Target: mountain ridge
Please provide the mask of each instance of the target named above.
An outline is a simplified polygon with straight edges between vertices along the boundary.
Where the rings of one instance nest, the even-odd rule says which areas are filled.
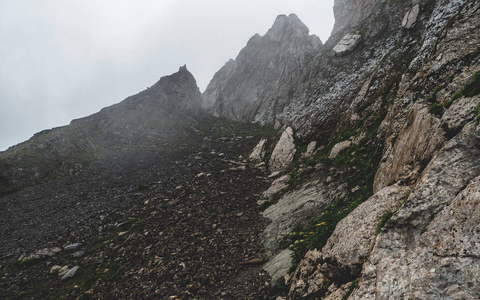
[[[280,15],[265,36],[254,35],[236,57],[218,71],[202,96],[186,67],[120,105],[104,109],[94,117],[72,122],[71,127],[86,124],[100,131],[91,143],[106,143],[105,152],[95,153],[94,162],[86,171],[93,171],[100,190],[103,182],[112,188],[116,200],[124,194],[139,201],[125,202],[125,213],[137,223],[144,219],[158,227],[168,222],[172,240],[164,241],[157,232],[150,245],[146,240],[155,227],[130,227],[101,242],[113,245],[110,255],[117,256],[128,274],[140,274],[137,287],[118,272],[111,283],[101,276],[76,292],[67,292],[71,296],[87,295],[90,288],[94,295],[128,295],[131,290],[139,297],[247,298],[251,297],[301,299],[474,299],[480,297],[478,271],[478,195],[480,172],[480,97],[480,2],[457,0],[396,1],[392,0],[336,0],[334,8],[336,22],[330,38],[324,44],[294,15]],[[85,238],[88,261],[98,259],[98,267],[87,266],[78,260],[72,261],[95,272],[104,270],[113,259],[104,259],[92,251],[94,230],[76,230],[73,225],[71,231]],[[8,208],[14,210],[11,199],[34,199],[34,190],[57,184],[53,181],[0,198]],[[67,149],[90,149],[91,144],[71,145],[71,140],[59,138],[53,141],[53,159]],[[186,256],[176,255],[183,250],[216,266],[224,275],[220,276],[204,265],[197,267]],[[170,270],[155,267],[150,269],[157,277],[145,276],[149,265],[167,260]],[[83,167],[57,182],[73,180],[86,174]],[[0,183],[9,186],[13,177],[2,167]],[[33,266],[42,272],[48,271],[48,259],[42,258]],[[153,109],[158,98],[166,100],[166,111]],[[229,275],[232,283],[227,290],[222,289],[222,276]],[[151,254],[152,242],[154,249],[168,250],[156,259]],[[52,259],[65,264],[73,260],[61,255]],[[175,157],[175,161],[164,160],[167,172],[162,169],[162,155]],[[210,213],[197,218],[195,205]],[[7,272],[5,276],[17,284],[27,285]],[[215,262],[209,261],[209,253],[203,254],[206,247],[214,253]],[[19,162],[2,157],[1,166]],[[37,169],[19,176],[30,180]],[[3,232],[10,244],[22,244]],[[201,226],[203,230],[190,237],[189,231]],[[243,233],[235,237],[234,226],[241,226]],[[137,249],[131,256],[123,243]],[[111,194],[98,196],[106,205]],[[209,242],[194,251],[191,244]],[[40,146],[37,158],[49,152]],[[136,178],[148,180],[134,188]],[[258,217],[257,204],[268,223]],[[102,140],[102,132],[108,132],[111,140]],[[127,209],[130,202],[137,209],[145,214]],[[98,195],[85,192],[89,202]],[[126,232],[137,242],[129,245]],[[68,288],[69,283],[57,285],[59,290]],[[85,285],[78,277],[71,284]],[[141,283],[148,287],[143,295],[140,288]],[[37,134],[37,141],[50,133]],[[168,281],[157,281],[168,273]],[[251,224],[254,234],[246,236]],[[28,270],[17,266],[19,274]],[[141,122],[146,115],[151,123]],[[207,198],[214,202],[204,207]],[[160,210],[163,219],[155,219]],[[268,275],[257,266],[262,264]],[[169,174],[175,177],[169,185]],[[26,163],[35,167],[35,160]]]

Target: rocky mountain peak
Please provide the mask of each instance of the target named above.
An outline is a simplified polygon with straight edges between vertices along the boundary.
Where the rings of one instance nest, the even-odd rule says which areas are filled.
[[[263,37],[257,34],[250,39],[245,48],[241,50],[237,58],[226,63],[224,67],[217,72],[205,91],[203,95],[203,107],[213,112],[214,116],[222,116],[245,122],[254,122],[264,124],[273,124],[277,114],[281,112],[295,93],[295,83],[300,82],[305,74],[305,69],[298,67],[303,65],[310,59],[319,53],[323,45],[320,39],[314,35],[309,35],[309,30],[294,13],[288,16],[284,15],[278,16],[273,25]]]
[[[276,19],[271,29],[266,33],[265,37],[270,39],[274,41],[284,41],[293,39],[298,38],[308,37],[309,33],[308,27],[294,14],[290,14],[289,16],[283,15],[279,15]]]

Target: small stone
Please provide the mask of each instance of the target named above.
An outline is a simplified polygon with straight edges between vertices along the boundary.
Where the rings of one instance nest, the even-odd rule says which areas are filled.
[[[58,265],[55,265],[50,269],[49,273],[52,274],[58,272],[62,269],[62,267]]]
[[[351,141],[347,140],[336,144],[332,149],[330,155],[329,154],[329,159],[333,159],[337,157],[338,156],[340,152],[349,147],[350,147],[351,143]]]
[[[403,19],[402,22],[402,27],[406,29],[410,29],[413,28],[417,21],[420,9],[419,4],[416,4],[414,7],[405,14]]]
[[[274,171],[276,172],[272,172],[268,177],[268,178],[272,178],[276,177],[282,173],[279,171]]]
[[[73,256],[76,258],[82,257],[84,255],[84,251],[78,251],[74,253],[73,252]]]
[[[79,266],[76,266],[71,269],[63,276],[61,280],[65,280],[74,276],[79,268]]]
[[[253,161],[260,161],[264,159],[266,152],[265,145],[267,141],[267,139],[262,138],[259,142],[254,148],[252,152],[249,157],[250,160]]]
[[[75,244],[71,244],[67,246],[64,248],[66,252],[67,251],[72,251],[77,249],[83,244],[79,243],[73,243]]]
[[[269,199],[270,198],[277,193],[285,189],[289,186],[289,182],[291,178],[291,176],[289,175],[285,175],[273,181],[273,182],[269,189],[262,194],[262,197]]]
[[[67,265],[63,267],[59,270],[58,271],[59,276],[61,277],[65,275],[68,271],[68,265]]]
[[[314,154],[317,143],[316,141],[313,141],[308,144],[306,152],[305,151],[302,155],[303,158],[311,158]]]
[[[293,129],[289,126],[282,134],[272,153],[269,163],[270,169],[273,171],[282,171],[286,169],[292,162],[295,156],[296,151],[293,134]]]

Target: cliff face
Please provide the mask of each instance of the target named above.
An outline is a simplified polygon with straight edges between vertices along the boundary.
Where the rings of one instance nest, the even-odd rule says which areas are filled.
[[[476,251],[478,237],[475,205],[480,171],[478,111],[480,87],[480,3],[476,1],[368,1],[340,0],[335,2],[336,23],[331,37],[308,64],[300,67],[308,72],[297,98],[287,104],[275,119],[283,125],[293,127],[298,144],[319,141],[316,155],[309,159],[300,158],[292,164],[290,192],[277,194],[278,200],[265,214],[273,220],[264,237],[273,263],[265,266],[276,279],[287,272],[289,262],[282,250],[288,244],[297,269],[285,277],[291,298],[312,296],[331,299],[473,299],[479,296],[480,285],[473,266],[478,258]],[[302,207],[291,210],[293,196],[297,203],[309,203],[302,216]],[[316,188],[317,202],[305,191]],[[272,211],[286,211],[283,215],[272,215]],[[316,209],[315,216],[307,213]],[[271,121],[259,118],[267,124]]]

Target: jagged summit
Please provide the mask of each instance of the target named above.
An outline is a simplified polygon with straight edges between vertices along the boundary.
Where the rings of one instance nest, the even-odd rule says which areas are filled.
[[[274,124],[275,116],[282,111],[295,93],[295,85],[302,80],[305,70],[299,67],[318,54],[323,45],[320,39],[314,35],[309,35],[309,30],[294,13],[288,16],[284,15],[278,16],[273,25],[263,37],[257,34],[250,39],[245,48],[241,50],[237,58],[226,63],[224,67],[217,72],[204,92],[202,106],[211,111],[216,116],[222,116],[245,122],[257,122],[263,124]]]
[[[294,14],[290,14],[289,16],[283,15],[279,15],[276,19],[272,27],[268,31],[264,36],[275,41],[283,41],[292,39],[297,38],[308,37],[309,33],[309,28]]]

